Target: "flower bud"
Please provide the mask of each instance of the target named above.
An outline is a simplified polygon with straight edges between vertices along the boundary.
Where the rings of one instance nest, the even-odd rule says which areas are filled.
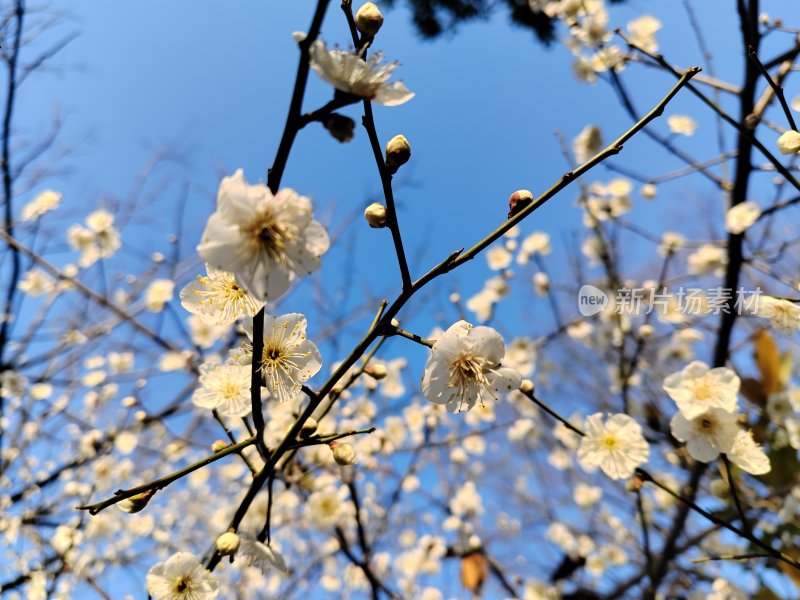
[[[385,378],[388,374],[388,369],[384,364],[380,363],[373,364],[369,364],[364,368],[364,372],[371,376],[374,380],[381,380]]]
[[[655,199],[657,195],[657,190],[656,186],[650,183],[646,183],[641,187],[640,192],[643,199],[650,200]]]
[[[353,465],[357,462],[355,450],[352,445],[344,443],[346,444],[338,444],[333,450],[333,456],[337,464],[342,466]]]
[[[367,2],[359,8],[355,16],[356,29],[363,34],[369,36],[373,36],[377,34],[383,24],[384,18],[377,6],[371,2]]]
[[[211,444],[211,449],[214,454],[223,450],[229,446],[229,444],[226,440],[218,439]]]
[[[631,492],[637,492],[641,490],[645,482],[638,476],[634,476],[627,480],[626,485],[626,489]]]
[[[313,435],[317,431],[318,425],[317,420],[311,417],[305,421],[298,435],[302,438],[307,438]]]
[[[233,555],[238,551],[240,543],[240,538],[234,531],[229,531],[220,535],[216,540],[216,548],[218,553],[222,556],[229,556]]]
[[[323,122],[324,126],[335,139],[342,143],[348,142],[354,138],[355,121],[349,117],[335,113],[331,113]]]
[[[384,228],[387,224],[387,212],[385,207],[378,203],[371,203],[365,210],[364,215],[370,227],[375,228]]]
[[[534,383],[529,379],[523,379],[520,385],[519,390],[524,393],[529,394],[533,392],[535,388]]]
[[[642,340],[646,340],[651,339],[655,331],[653,326],[649,324],[642,324],[639,328],[639,336]]]
[[[800,152],[800,132],[793,130],[788,130],[780,136],[777,142],[778,148],[782,154],[792,154]]]
[[[151,489],[121,501],[116,504],[117,507],[124,512],[133,514],[139,512],[145,508],[156,491],[155,489]]]
[[[402,135],[395,135],[386,145],[386,164],[391,170],[395,171],[409,160],[411,155],[411,150],[408,140]]]
[[[533,194],[528,190],[517,190],[509,197],[509,210],[507,218],[511,218],[520,212],[533,202]]]

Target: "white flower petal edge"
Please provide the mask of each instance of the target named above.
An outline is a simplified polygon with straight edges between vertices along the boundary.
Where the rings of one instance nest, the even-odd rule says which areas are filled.
[[[320,257],[329,249],[329,238],[323,227],[312,219],[312,206],[310,198],[298,195],[293,189],[285,188],[274,195],[264,184],[249,185],[244,178],[243,172],[240,168],[232,176],[223,178],[218,192],[217,209],[210,217],[197,250],[203,260],[217,268],[232,273],[236,280],[261,301],[273,300],[285,293],[296,277],[309,274],[320,267]]]
[[[381,53],[375,53],[366,61],[356,54],[339,50],[328,50],[324,42],[317,40],[312,45],[310,49],[311,66],[318,75],[337,89],[387,106],[398,106],[410,100],[415,94],[407,89],[403,83],[398,81],[391,83],[387,81],[395,69],[400,65],[396,62],[381,63]]]
[[[451,326],[433,346],[423,374],[421,386],[425,398],[430,402],[443,405],[451,412],[469,411],[477,403],[491,398],[497,400],[499,395],[519,388],[521,376],[516,370],[501,366],[505,353],[503,339],[494,329],[483,326],[475,327],[462,320]]]
[[[585,419],[584,433],[577,451],[577,457],[582,468],[588,472],[593,472],[600,468],[606,475],[615,480],[628,478],[634,474],[636,468],[649,460],[649,446],[642,433],[641,426],[629,416],[624,414],[611,414],[603,424],[603,413],[595,413]]]
[[[205,569],[192,554],[185,552],[179,552],[174,554],[165,561],[154,565],[148,572],[146,578],[148,593],[156,600],[182,600],[190,598],[194,600],[212,600],[218,596],[219,590],[218,582],[212,573]]]

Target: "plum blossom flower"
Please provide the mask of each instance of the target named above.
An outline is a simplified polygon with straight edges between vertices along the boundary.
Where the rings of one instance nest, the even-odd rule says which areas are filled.
[[[61,193],[48,189],[40,193],[32,200],[27,204],[23,208],[20,216],[22,221],[28,221],[35,220],[47,213],[57,208],[61,203],[63,196]]]
[[[223,178],[218,192],[217,209],[210,217],[197,250],[203,260],[215,267],[234,274],[235,279],[262,301],[273,300],[285,293],[296,276],[312,273],[320,267],[320,256],[329,249],[329,238],[323,227],[312,219],[312,200],[286,187],[275,195],[263,184],[249,185],[244,178],[243,172],[240,168],[232,176]]]
[[[697,124],[695,120],[688,116],[684,115],[672,115],[667,118],[667,123],[671,131],[676,134],[681,134],[687,136],[692,136],[697,128]]]
[[[281,554],[270,546],[259,541],[256,536],[248,532],[239,532],[240,542],[239,548],[236,555],[237,559],[243,559],[248,566],[254,566],[266,571],[270,566],[274,566],[283,573],[288,573],[288,567],[284,559]]]
[[[783,299],[776,298],[769,296],[763,296],[759,298],[756,312],[756,316],[770,319],[770,326],[785,334],[791,334],[800,328],[800,305]]]
[[[737,423],[737,414],[717,408],[712,408],[689,421],[680,411],[673,417],[670,423],[672,435],[678,440],[686,443],[686,451],[696,460],[707,463],[718,457],[720,453],[729,453],[739,430]]]
[[[206,363],[200,366],[199,382],[202,386],[193,393],[192,400],[195,405],[205,408],[216,409],[222,416],[245,416],[251,412],[251,403],[250,396],[251,378],[250,367],[238,365],[218,365]]]
[[[744,471],[754,475],[762,475],[767,473],[771,470],[771,466],[769,458],[766,454],[761,446],[755,442],[751,431],[740,430],[737,434],[730,450],[727,454],[731,461]]]
[[[95,263],[98,259],[110,257],[120,248],[121,244],[119,232],[114,228],[114,215],[102,209],[89,214],[85,220],[87,227],[77,224],[70,227],[67,232],[67,241],[72,248],[82,252],[79,262],[80,267],[86,268]]]
[[[604,424],[601,413],[596,413],[586,418],[584,430],[586,435],[581,439],[577,452],[577,456],[582,468],[588,472],[594,472],[598,467],[607,475],[613,479],[622,479],[630,477],[638,466],[647,462],[649,455],[649,446],[642,433],[641,427],[634,419],[624,414],[610,415]]]
[[[760,208],[756,202],[748,201],[736,205],[729,209],[726,214],[725,223],[726,229],[729,233],[738,234],[742,233],[756,222],[761,214]]]
[[[680,411],[686,419],[691,420],[713,408],[719,408],[730,413],[735,412],[738,400],[737,396],[741,383],[739,377],[730,369],[723,367],[711,369],[704,363],[700,361],[693,361],[680,372],[669,375],[664,381],[663,387],[667,393],[676,403]]]
[[[154,565],[148,572],[146,577],[148,593],[156,600],[211,600],[218,597],[219,585],[213,574],[203,567],[192,554],[185,552],[177,552],[165,561]]]
[[[518,389],[521,382],[521,375],[513,369],[502,366],[505,350],[502,337],[494,329],[483,326],[474,327],[462,319],[450,327],[433,346],[424,371],[421,385],[424,396],[429,402],[445,405],[449,412],[467,411],[488,398],[497,399],[498,394]]]
[[[206,263],[207,277],[199,276],[183,288],[180,293],[181,304],[188,311],[215,325],[228,325],[243,317],[253,317],[265,304],[237,283],[234,274],[216,268]]]
[[[415,94],[407,89],[405,85],[399,81],[388,83],[388,79],[399,65],[396,61],[389,63],[381,63],[382,53],[376,53],[366,60],[357,54],[336,49],[329,51],[324,42],[317,40],[310,47],[311,68],[323,79],[341,91],[388,106],[398,106],[410,100]]]
[[[172,300],[174,288],[174,282],[167,279],[157,279],[152,281],[146,290],[144,299],[146,308],[152,312],[161,312],[166,304]]]
[[[316,345],[306,338],[307,320],[302,314],[292,313],[277,317],[265,315],[264,334],[264,346],[261,364],[261,369],[264,379],[264,385],[272,396],[282,403],[293,399],[301,390],[302,385],[319,371],[322,365],[322,358]],[[231,358],[241,364],[252,364],[252,345],[244,345],[241,349],[233,352]],[[247,328],[247,335],[252,340],[252,328]]]

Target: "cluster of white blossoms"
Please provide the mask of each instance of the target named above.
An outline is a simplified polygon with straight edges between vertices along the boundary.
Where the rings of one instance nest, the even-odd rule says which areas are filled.
[[[759,298],[755,316],[769,319],[772,327],[786,335],[790,335],[800,329],[800,304],[788,300],[767,296],[763,296]]]
[[[505,355],[504,343],[500,334],[490,327],[482,326],[475,327],[462,320],[449,327],[434,344],[425,367],[421,385],[424,396],[429,402],[444,405],[449,412],[467,411],[487,400],[497,400],[499,395],[518,389],[521,382],[521,375],[514,369],[502,366]]]
[[[721,367],[711,369],[702,361],[692,361],[683,370],[666,377],[663,386],[668,395],[675,401],[679,411],[670,422],[672,435],[678,440],[686,443],[686,451],[696,460],[707,463],[723,454],[744,471],[754,475],[760,475],[770,471],[770,462],[762,447],[756,443],[751,432],[738,426],[738,394],[741,384],[739,377],[730,369]]]

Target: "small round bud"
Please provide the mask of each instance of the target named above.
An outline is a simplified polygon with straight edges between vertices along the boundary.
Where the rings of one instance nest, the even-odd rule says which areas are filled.
[[[657,190],[656,186],[650,183],[646,183],[641,187],[640,192],[643,199],[650,200],[655,199],[657,195]]]
[[[123,407],[127,408],[131,408],[137,404],[137,401],[135,397],[131,396],[125,396],[121,401]]]
[[[411,149],[408,140],[402,135],[397,135],[386,143],[386,165],[394,171],[409,160],[411,155]]]
[[[226,440],[218,439],[211,444],[211,448],[212,452],[216,453],[222,451],[230,445]]]
[[[229,556],[233,555],[238,551],[240,543],[240,538],[234,531],[229,531],[220,535],[216,540],[216,548],[218,553],[223,556]]]
[[[650,339],[653,335],[655,330],[653,326],[649,324],[642,324],[639,329],[639,337],[644,340]]]
[[[533,393],[535,387],[533,381],[529,379],[522,379],[520,386],[520,391],[527,394]]]
[[[367,2],[359,8],[355,16],[356,29],[363,34],[369,36],[373,36],[377,34],[383,24],[384,18],[377,6],[371,2]]]
[[[384,364],[380,363],[373,364],[369,364],[364,368],[364,372],[371,376],[374,380],[381,380],[385,378],[388,374],[388,369]]]
[[[333,450],[333,456],[337,464],[342,466],[353,465],[357,462],[355,450],[352,445],[346,443],[344,444],[338,444]]]
[[[780,136],[777,142],[778,148],[781,153],[786,155],[800,152],[800,132],[793,130],[788,130]]]
[[[346,143],[353,139],[355,127],[355,121],[349,117],[335,113],[331,113],[323,122],[324,126],[335,139],[342,143]]]
[[[451,303],[455,304],[459,304],[461,300],[461,296],[458,292],[454,292],[450,294],[448,298]]]
[[[387,226],[387,212],[385,207],[378,203],[371,203],[365,210],[365,217],[370,227],[375,228],[383,228]]]
[[[310,416],[304,423],[299,434],[301,438],[307,438],[313,435],[317,431],[318,425],[317,420]]]
[[[509,198],[509,210],[507,218],[511,218],[520,212],[533,202],[533,194],[528,190],[516,190]]]
[[[155,493],[156,489],[151,489],[121,501],[116,504],[117,507],[124,512],[129,513],[138,513],[146,507],[149,501]]]
[[[398,319],[394,318],[390,320],[392,327],[399,328],[400,326],[400,322]]]
[[[626,489],[631,492],[637,492],[643,488],[644,482],[639,476],[634,476],[627,480],[626,485]]]

